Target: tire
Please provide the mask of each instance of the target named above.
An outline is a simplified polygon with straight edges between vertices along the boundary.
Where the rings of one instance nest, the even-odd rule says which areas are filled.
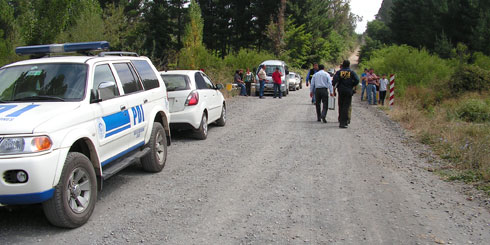
[[[66,158],[59,182],[55,188],[53,197],[42,204],[45,215],[50,223],[58,227],[71,228],[76,228],[86,223],[93,212],[97,198],[97,182],[95,172],[91,162],[85,155],[77,152],[70,152]]]
[[[219,126],[225,126],[226,122],[226,107],[224,103],[222,106],[222,109],[221,116],[216,122],[216,124]]]
[[[200,127],[198,129],[195,134],[195,137],[200,140],[204,140],[207,138],[208,132],[208,125],[207,123],[208,119],[206,113],[203,113],[203,115],[201,121]]]
[[[141,162],[143,170],[145,171],[154,173],[159,172],[164,168],[166,162],[167,154],[167,142],[166,135],[165,131],[163,127],[160,123],[154,122],[153,124],[151,136],[148,144],[150,148],[150,152],[141,158]]]
[[[300,82],[299,85],[299,89],[302,89],[302,82]]]

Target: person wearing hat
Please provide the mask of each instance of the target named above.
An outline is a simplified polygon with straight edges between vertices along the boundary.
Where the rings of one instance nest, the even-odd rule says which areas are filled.
[[[360,80],[358,76],[355,72],[350,69],[350,61],[344,60],[342,64],[342,68],[336,73],[333,79],[333,86],[336,87],[339,94],[338,100],[338,104],[340,113],[339,124],[340,122],[339,128],[347,128],[348,124],[349,116],[349,109],[351,105],[352,99],[354,92],[354,88],[359,84]]]

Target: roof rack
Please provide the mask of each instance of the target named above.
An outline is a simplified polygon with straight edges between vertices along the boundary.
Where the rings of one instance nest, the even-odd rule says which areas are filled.
[[[110,52],[102,52],[98,54],[99,57],[110,56],[130,56],[139,57],[139,55],[137,53],[133,52],[115,51],[112,51]]]

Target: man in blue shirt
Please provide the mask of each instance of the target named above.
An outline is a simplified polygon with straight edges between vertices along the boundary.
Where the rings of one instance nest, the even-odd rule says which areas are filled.
[[[316,98],[315,105],[316,105],[317,121],[323,121],[323,123],[327,123],[326,117],[328,110],[328,102],[329,94],[334,97],[333,93],[332,78],[328,73],[324,71],[324,65],[319,65],[319,71],[315,73],[315,74],[311,80],[310,92],[310,96],[312,99],[314,94]],[[322,111],[321,108],[321,103],[323,103]]]
[[[367,81],[366,77],[367,79],[368,70],[366,67],[364,70],[364,73],[361,74],[361,83],[362,87],[361,96],[361,101],[365,100],[364,99],[364,94],[367,89]],[[366,100],[367,98],[367,93],[366,95]]]

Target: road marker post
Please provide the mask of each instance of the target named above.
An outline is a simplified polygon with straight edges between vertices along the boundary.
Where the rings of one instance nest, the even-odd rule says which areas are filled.
[[[390,110],[394,104],[394,97],[395,81],[395,74],[391,74],[390,77],[390,103],[389,101],[390,105]]]

